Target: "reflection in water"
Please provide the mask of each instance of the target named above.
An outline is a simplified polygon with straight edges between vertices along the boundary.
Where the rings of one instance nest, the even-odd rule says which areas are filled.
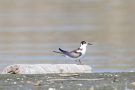
[[[118,72],[125,71],[135,71],[134,53],[135,55],[135,44],[134,40],[135,36],[134,23],[134,1],[128,1],[122,0],[124,1],[118,0],[109,1],[103,0],[80,0],[78,1],[74,0],[64,1],[60,0],[54,1],[49,0],[43,1],[44,0],[33,1],[31,4],[30,1],[14,0],[10,5],[5,1],[0,1],[0,7],[2,7],[2,10],[0,10],[0,19],[1,17],[0,26],[0,71],[4,67],[11,64],[22,63],[26,63],[30,64],[37,63],[75,63],[75,62],[64,58],[64,57],[56,55],[51,51],[56,50],[60,47],[64,49],[68,49],[70,50],[74,49],[79,46],[80,41],[85,40],[93,43],[93,46],[88,47],[87,53],[83,61],[89,65],[93,66],[93,72],[109,72],[120,71]]]

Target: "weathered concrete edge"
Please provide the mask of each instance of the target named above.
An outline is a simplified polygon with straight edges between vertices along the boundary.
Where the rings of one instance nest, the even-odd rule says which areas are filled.
[[[2,74],[45,74],[60,73],[89,73],[93,72],[90,70],[92,69],[91,66],[87,65],[83,65],[71,64],[16,64],[8,66],[2,71],[1,75]]]

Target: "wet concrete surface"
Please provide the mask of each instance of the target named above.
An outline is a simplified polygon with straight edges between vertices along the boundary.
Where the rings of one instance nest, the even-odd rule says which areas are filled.
[[[135,90],[135,74],[134,72],[130,72],[128,73],[124,72],[122,73],[97,73],[79,74],[48,74],[32,75],[28,75],[10,74],[1,74],[0,77],[0,90]]]

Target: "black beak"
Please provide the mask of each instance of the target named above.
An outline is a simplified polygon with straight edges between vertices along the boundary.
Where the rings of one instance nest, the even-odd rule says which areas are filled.
[[[92,45],[94,44],[88,43],[88,45]]]

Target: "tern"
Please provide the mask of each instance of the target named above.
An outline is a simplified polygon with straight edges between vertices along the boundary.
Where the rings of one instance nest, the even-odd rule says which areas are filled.
[[[90,43],[85,42],[87,41],[81,41],[80,46],[80,47],[76,49],[71,51],[67,51],[60,48],[59,47],[59,51],[53,51],[53,52],[61,54],[61,55],[73,60],[77,60],[76,61],[78,60],[80,63],[81,65],[81,60],[80,60],[83,56],[84,58],[85,52],[86,54],[87,45],[93,45]]]

